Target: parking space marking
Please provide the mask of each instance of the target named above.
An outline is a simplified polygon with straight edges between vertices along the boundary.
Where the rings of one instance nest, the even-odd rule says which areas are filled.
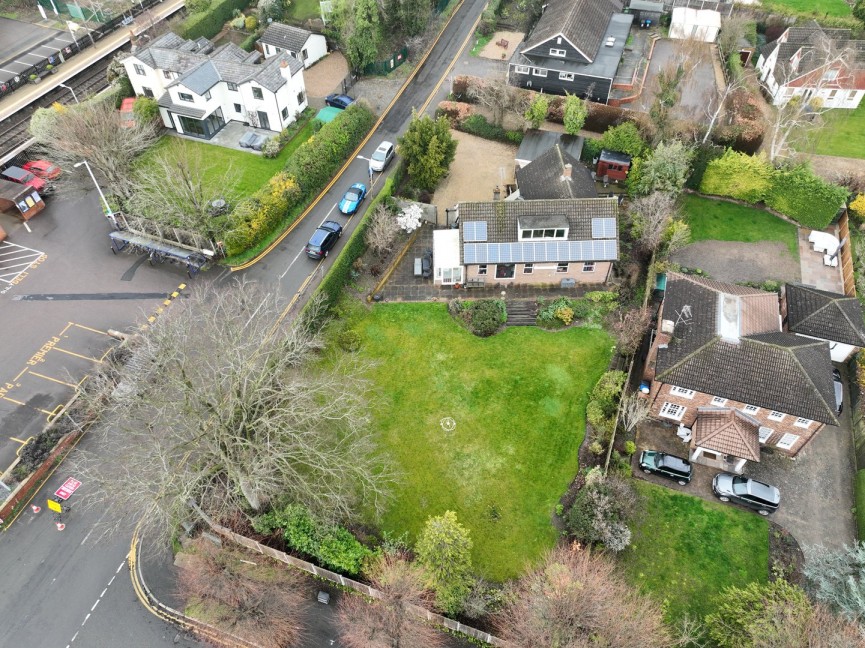
[[[27,374],[34,376],[66,386],[71,387],[76,387],[76,385],[71,383],[67,382],[38,373],[31,370]]]
[[[102,360],[79,354],[62,348],[55,345],[51,349],[67,354],[71,356],[80,358],[86,360],[91,361],[98,364],[102,362]]]
[[[47,258],[46,254],[37,250],[18,245],[4,240],[0,245],[0,283],[6,284],[6,288],[2,292],[8,290],[11,286],[16,285],[26,276],[28,270],[36,267]]]

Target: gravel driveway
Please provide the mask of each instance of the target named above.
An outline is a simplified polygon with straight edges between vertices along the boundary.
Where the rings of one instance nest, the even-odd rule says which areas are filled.
[[[785,282],[798,282],[802,279],[799,259],[793,257],[786,245],[780,242],[770,242],[766,241],[750,243],[712,240],[696,242],[673,254],[670,259],[684,267],[701,269],[713,279],[732,283],[749,282],[762,282],[770,279]]]

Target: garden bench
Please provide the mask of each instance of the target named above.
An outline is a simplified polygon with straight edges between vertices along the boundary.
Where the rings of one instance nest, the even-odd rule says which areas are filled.
[[[475,288],[483,288],[485,285],[485,281],[482,279],[473,279],[467,281],[464,285],[466,289]]]
[[[496,44],[501,47],[505,49],[507,49],[509,45],[509,41],[505,39],[501,38]]]

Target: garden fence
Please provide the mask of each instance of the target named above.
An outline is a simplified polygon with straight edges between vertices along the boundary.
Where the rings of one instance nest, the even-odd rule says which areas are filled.
[[[368,75],[383,75],[389,73],[401,65],[407,60],[408,48],[405,46],[399,50],[394,52],[391,57],[383,61],[371,63],[364,68],[363,74]]]

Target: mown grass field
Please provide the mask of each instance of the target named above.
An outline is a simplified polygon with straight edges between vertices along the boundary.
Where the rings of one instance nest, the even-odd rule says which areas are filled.
[[[831,110],[823,115],[824,125],[817,131],[813,133],[814,145],[814,152],[818,154],[842,157],[865,159],[865,102],[864,100],[856,110],[837,109]]]
[[[777,7],[787,8],[800,14],[807,15],[823,16],[827,14],[831,16],[847,16],[851,14],[851,7],[842,0],[762,0],[762,3],[766,8]]]
[[[584,436],[587,395],[608,364],[613,344],[606,331],[574,328],[552,334],[533,327],[512,328],[486,339],[477,338],[452,320],[444,304],[393,304],[378,304],[369,311],[361,309],[349,316],[349,324],[362,338],[361,357],[377,363],[370,371],[378,400],[374,423],[401,474],[394,500],[379,526],[395,537],[405,533],[411,543],[428,518],[452,509],[472,534],[474,564],[479,573],[495,581],[514,577],[555,543],[557,534],[550,522],[556,503],[578,470],[577,450]],[[441,421],[449,416],[457,423],[452,432],[444,431]]]

